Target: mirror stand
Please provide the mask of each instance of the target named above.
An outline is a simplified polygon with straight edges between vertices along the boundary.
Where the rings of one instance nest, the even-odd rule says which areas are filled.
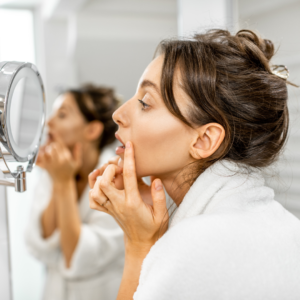
[[[8,178],[0,178],[0,185],[14,187],[16,192],[22,192],[26,191],[26,173],[24,170],[23,166],[18,166],[17,169],[17,173],[15,178],[14,179]]]
[[[30,172],[34,166],[41,140],[45,117],[45,100],[44,89],[41,77],[35,65],[27,62],[0,62],[0,169],[4,175],[0,180],[0,185],[15,187],[15,192],[22,192],[26,191],[26,172]]]

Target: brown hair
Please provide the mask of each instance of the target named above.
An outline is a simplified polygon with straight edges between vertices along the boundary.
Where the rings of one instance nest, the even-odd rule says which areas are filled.
[[[287,81],[272,74],[269,62],[274,54],[274,44],[269,40],[264,40],[249,30],[241,30],[235,35],[231,35],[229,31],[214,29],[202,34],[195,34],[192,39],[176,40],[164,40],[159,45],[157,53],[164,55],[161,82],[161,93],[165,104],[171,113],[191,127],[197,127],[208,123],[215,122],[223,126],[225,130],[225,138],[219,149],[211,156],[196,163],[193,169],[191,183],[207,168],[217,161],[223,159],[229,160],[249,166],[259,168],[268,166],[277,158],[287,138],[289,119],[287,103]],[[182,79],[182,87],[191,100],[191,104],[187,119],[183,116],[177,105],[173,92],[174,74],[178,66]]]
[[[103,132],[98,142],[98,147],[100,150],[107,145],[111,143],[115,140],[115,131],[117,131],[117,124],[113,121],[112,116],[113,112],[117,109],[120,104],[120,100],[116,96],[112,88],[96,86],[88,84],[79,89],[70,89],[63,92],[66,93],[71,93],[75,100],[82,114],[85,118],[87,122],[91,122],[97,120],[103,123],[104,127]]]

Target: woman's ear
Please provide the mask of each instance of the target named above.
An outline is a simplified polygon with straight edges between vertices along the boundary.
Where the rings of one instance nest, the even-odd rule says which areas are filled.
[[[225,135],[225,131],[222,125],[215,123],[210,123],[200,127],[195,130],[195,138],[194,138],[190,149],[190,153],[193,158],[197,159],[206,158],[210,156],[217,151],[224,139]]]
[[[89,122],[85,130],[85,136],[86,140],[90,141],[94,141],[98,139],[99,139],[103,132],[104,128],[104,127],[103,123],[97,120],[91,122]]]

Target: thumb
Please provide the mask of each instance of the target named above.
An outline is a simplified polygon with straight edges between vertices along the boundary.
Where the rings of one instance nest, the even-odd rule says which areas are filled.
[[[151,187],[151,192],[153,203],[154,216],[159,219],[159,221],[163,220],[166,217],[168,217],[168,214],[166,201],[166,197],[161,180],[157,178],[152,182]]]

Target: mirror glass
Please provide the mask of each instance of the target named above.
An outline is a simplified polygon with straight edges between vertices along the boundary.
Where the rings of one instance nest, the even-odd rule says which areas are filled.
[[[10,143],[15,153],[19,157],[19,161],[26,159],[27,160],[31,159],[38,145],[39,140],[42,128],[43,108],[43,92],[38,78],[35,72],[31,68],[27,67],[21,69],[17,74],[12,84],[8,104],[7,127]]]

